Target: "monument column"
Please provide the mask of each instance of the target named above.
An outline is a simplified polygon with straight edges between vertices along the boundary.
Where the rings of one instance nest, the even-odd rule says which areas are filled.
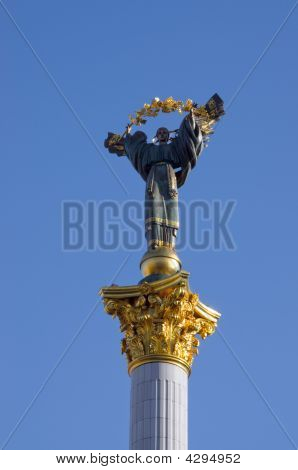
[[[199,340],[198,335],[203,339],[214,333],[220,314],[203,304],[197,295],[191,292],[188,282],[189,274],[182,269],[182,264],[175,250],[177,234],[179,227],[178,190],[183,185],[208,141],[214,125],[224,113],[224,101],[215,93],[205,105],[201,106],[189,99],[185,102],[168,97],[164,101],[156,98],[129,117],[129,123],[122,135],[109,132],[104,144],[110,153],[127,157],[135,169],[146,183],[145,196],[145,217],[144,224],[147,250],[141,261],[142,278],[137,285],[103,287],[100,292],[107,313],[119,319],[122,334],[122,353],[126,354],[131,382],[130,449],[187,449],[188,441],[188,378],[194,357],[198,352]],[[144,125],[149,117],[156,117],[160,112],[169,113],[175,111],[189,113],[183,119],[178,130],[170,131],[165,127],[158,128],[153,143],[147,143],[146,133],[139,131],[131,134],[132,125]]]
[[[128,372],[131,377],[130,443],[130,449],[187,449],[188,443],[188,378],[193,360],[198,352],[199,341],[196,335],[200,335],[203,339],[214,333],[220,314],[203,304],[197,295],[191,292],[188,283],[188,273],[181,270],[173,274],[165,276],[156,281],[148,282],[144,281],[137,285],[124,287],[114,286],[102,288],[101,292],[104,302],[106,312],[120,320],[120,327],[124,335],[122,342],[122,353],[125,353],[128,361]]]

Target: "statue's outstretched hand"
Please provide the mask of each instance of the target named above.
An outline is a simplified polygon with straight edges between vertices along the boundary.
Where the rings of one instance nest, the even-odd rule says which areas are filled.
[[[126,127],[126,133],[129,134],[131,133],[132,124],[128,124]]]

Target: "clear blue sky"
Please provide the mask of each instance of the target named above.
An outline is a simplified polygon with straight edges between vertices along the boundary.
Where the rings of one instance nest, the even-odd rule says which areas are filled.
[[[18,27],[0,6],[1,80],[1,329],[0,444],[4,443],[96,302],[98,288],[111,282],[127,255],[126,250],[65,253],[61,247],[61,204],[63,200],[89,201],[143,199],[144,184],[127,161],[108,154],[102,147],[107,130],[121,131],[129,113],[154,96],[188,98],[204,102],[217,90],[227,104],[293,6],[294,1],[187,1],[142,2],[22,1],[4,0]],[[203,343],[190,380],[190,449],[287,449],[293,446],[281,427],[298,443],[297,416],[297,277],[297,82],[297,9],[289,19],[243,87],[222,121],[183,191],[185,200],[237,200],[237,205],[230,226],[237,250],[182,251],[184,269],[191,272],[192,289],[200,293],[201,299],[223,312],[220,332]],[[100,305],[91,316],[7,444],[9,449],[124,449],[128,447],[129,385],[125,360],[121,355],[118,323],[107,316]],[[25,35],[113,169],[125,183],[130,194],[125,193],[20,33]],[[132,254],[114,281],[120,284],[133,284],[140,279],[138,264],[146,245]],[[147,125],[146,131],[152,135],[158,122]]]

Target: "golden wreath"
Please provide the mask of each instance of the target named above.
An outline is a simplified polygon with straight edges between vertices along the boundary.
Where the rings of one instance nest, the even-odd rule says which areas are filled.
[[[190,99],[188,99],[184,102],[181,100],[176,100],[171,96],[162,101],[157,97],[152,100],[151,103],[145,103],[143,107],[136,111],[134,115],[130,114],[128,127],[132,125],[140,126],[146,123],[148,117],[156,117],[160,112],[165,113],[177,112],[181,114],[184,112],[191,112],[199,118],[200,126],[203,136],[206,137],[214,132],[212,127],[224,112],[222,99],[215,93],[205,105],[199,106]],[[127,132],[127,127],[122,135],[109,132],[108,137],[105,141],[105,147],[108,148],[111,153],[116,153],[119,155],[125,155],[123,140]]]

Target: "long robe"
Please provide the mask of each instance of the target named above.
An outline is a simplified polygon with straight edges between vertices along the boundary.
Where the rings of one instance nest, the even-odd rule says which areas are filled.
[[[177,188],[183,185],[191,169],[195,166],[197,159],[203,148],[203,141],[198,119],[188,114],[183,120],[178,131],[178,135],[170,143],[157,145],[152,143],[148,144],[146,133],[138,131],[132,135],[128,134],[125,139],[125,151],[133,166],[146,182],[145,203],[145,231],[148,248],[154,248],[158,246],[167,246],[174,249],[179,224],[178,203],[178,193]]]

